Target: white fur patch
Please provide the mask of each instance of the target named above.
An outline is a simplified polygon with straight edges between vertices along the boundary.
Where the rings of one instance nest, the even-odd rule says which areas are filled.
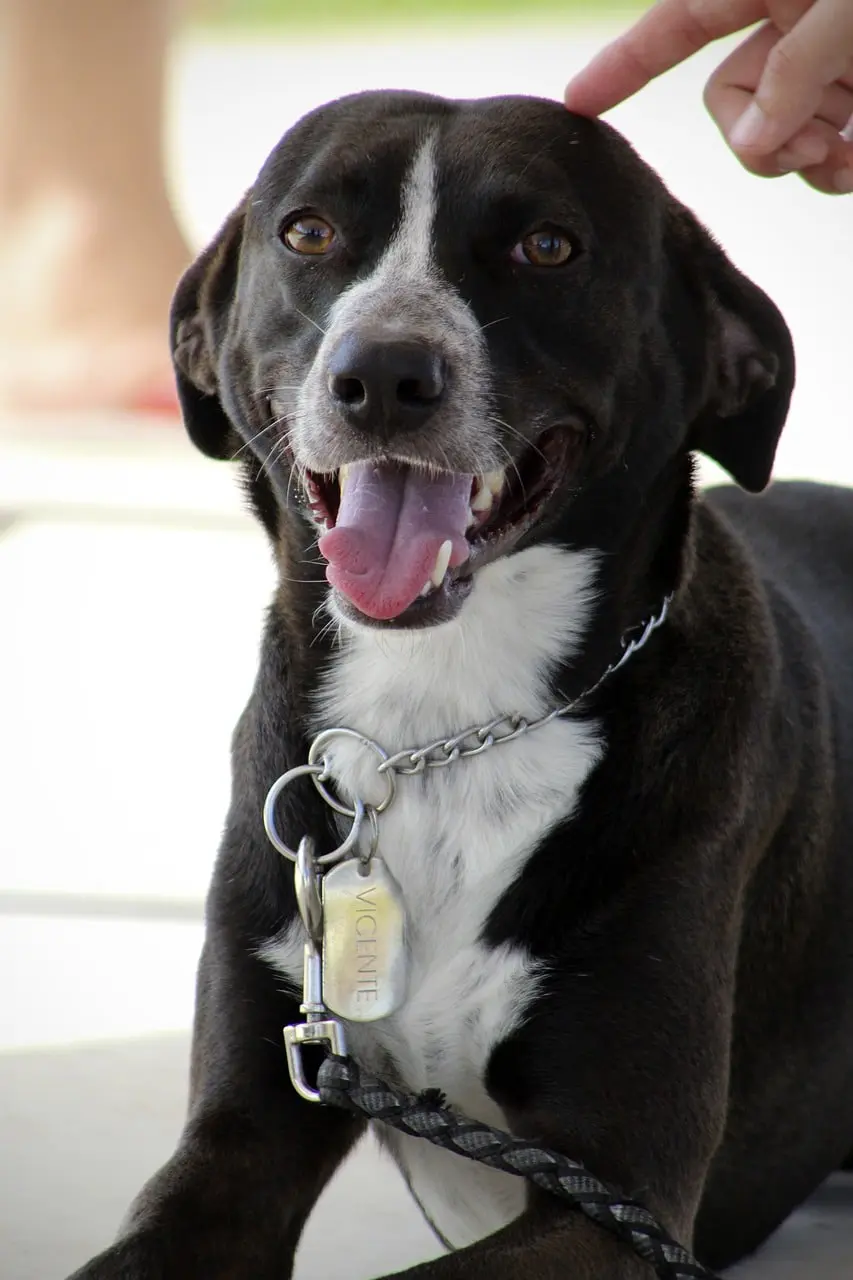
[[[435,219],[437,197],[436,134],[429,135],[416,155],[403,187],[401,217],[397,231],[382,264],[383,274],[388,277],[401,273],[413,276],[425,276],[433,270],[433,227]]]
[[[350,1048],[360,1062],[381,1074],[392,1060],[395,1074],[412,1091],[441,1088],[451,1105],[484,1122],[504,1125],[504,1118],[484,1088],[484,1074],[493,1048],[519,1025],[537,990],[538,966],[522,948],[508,944],[492,950],[480,941],[484,923],[549,829],[572,812],[579,788],[602,754],[601,734],[592,724],[564,718],[502,747],[420,776],[398,778],[396,799],[380,820],[379,848],[402,891],[408,917],[409,977],[406,1004],[387,1019],[371,1024],[346,1024]],[[477,574],[471,595],[453,621],[420,631],[386,630],[349,625],[318,702],[315,730],[345,725],[375,740],[389,753],[439,740],[512,711],[534,720],[554,707],[548,679],[556,664],[577,649],[591,608],[596,555],[539,545],[492,563]],[[424,1209],[442,1234],[457,1247],[478,1238],[515,1217],[524,1207],[524,1190],[518,1179],[491,1171],[418,1140],[394,1137],[389,1143]],[[386,791],[375,771],[375,756],[356,742],[341,739],[331,745],[328,757],[338,793],[378,803]],[[302,931],[298,923],[265,947],[262,955],[295,985],[302,980]]]

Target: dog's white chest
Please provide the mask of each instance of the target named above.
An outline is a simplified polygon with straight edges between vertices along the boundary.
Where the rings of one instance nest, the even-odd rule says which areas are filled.
[[[522,947],[506,944],[495,950],[480,941],[487,919],[545,833],[573,810],[579,787],[600,755],[600,738],[592,725],[565,719],[477,756],[412,776],[398,776],[394,801],[379,820],[379,850],[399,886],[405,908],[408,971],[405,1003],[389,1017],[370,1024],[347,1023],[348,1046],[359,1061],[380,1074],[389,1070],[411,1090],[441,1088],[451,1105],[483,1122],[504,1125],[505,1119],[485,1089],[484,1075],[493,1048],[519,1024],[539,984],[536,964]],[[335,662],[319,708],[316,730],[339,726],[354,728],[390,753],[435,742],[511,711],[533,720],[553,708],[547,677],[554,665],[576,645],[588,612],[594,557],[540,545],[481,570],[470,598],[455,621],[423,632],[361,631],[350,636]],[[525,1193],[518,1180],[483,1168],[417,1140],[394,1136],[389,1143],[419,1202],[442,1235],[457,1247],[482,1236],[519,1214]],[[376,757],[357,742],[340,738],[330,744],[328,758],[339,792],[379,804],[386,785],[375,773]],[[297,984],[301,978],[301,936],[293,927],[263,950],[265,957]]]

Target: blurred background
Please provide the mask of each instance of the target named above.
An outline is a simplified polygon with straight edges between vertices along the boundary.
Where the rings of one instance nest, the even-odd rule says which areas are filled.
[[[193,452],[172,409],[161,344],[140,322],[123,346],[121,316],[103,333],[90,315],[99,292],[127,271],[164,327],[144,214],[161,174],[138,165],[128,175],[114,227],[99,235],[66,197],[63,164],[91,131],[104,138],[95,182],[124,173],[129,135],[115,106],[134,76],[146,76],[151,155],[160,152],[158,41],[167,49],[162,97],[165,180],[160,210],[175,269],[212,235],[282,133],[305,111],[331,97],[366,88],[417,88],[462,98],[514,92],[561,98],[564,82],[643,7],[600,0],[377,0],[296,5],[279,0],[213,0],[163,13],[161,35],[139,28],[129,61],[111,24],[150,13],[148,0],[0,0],[0,400],[0,951],[3,997],[0,1018],[0,1272],[6,1280],[60,1280],[111,1239],[133,1193],[172,1149],[182,1118],[195,966],[202,937],[202,904],[228,798],[228,738],[254,678],[260,620],[273,580],[266,543],[243,510],[231,468]],[[727,51],[725,41],[656,82],[609,117],[709,227],[736,263],[776,299],[794,332],[801,375],[776,474],[853,481],[849,316],[853,285],[853,201],[819,196],[793,177],[765,183],[740,171],[701,106],[703,81]],[[365,1145],[325,1195],[300,1252],[297,1275],[360,1280],[436,1253],[436,1246],[377,1152]],[[853,1194],[850,1179],[835,1178],[740,1277],[849,1277],[853,1260]],[[68,338],[77,311],[90,349]],[[111,271],[107,250],[114,240],[125,258]],[[125,377],[129,351],[145,374]],[[67,281],[64,299],[50,298],[56,280]]]

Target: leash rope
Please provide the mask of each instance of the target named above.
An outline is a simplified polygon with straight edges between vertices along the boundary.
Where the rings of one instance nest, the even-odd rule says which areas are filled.
[[[350,1058],[328,1055],[319,1069],[317,1084],[321,1102],[378,1120],[396,1129],[503,1172],[526,1178],[562,1200],[628,1246],[642,1259],[651,1265],[661,1280],[720,1280],[665,1231],[651,1213],[638,1201],[618,1194],[574,1160],[525,1139],[515,1138],[488,1125],[476,1123],[440,1105],[429,1093],[416,1097],[397,1090],[362,1069]]]

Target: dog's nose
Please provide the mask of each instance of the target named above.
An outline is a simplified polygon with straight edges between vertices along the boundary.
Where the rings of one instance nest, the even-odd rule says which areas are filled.
[[[413,341],[392,340],[349,335],[339,341],[328,360],[327,384],[331,397],[351,422],[367,432],[387,438],[399,432],[415,428],[425,421],[439,405],[445,390],[444,364],[441,358],[427,346]]]

